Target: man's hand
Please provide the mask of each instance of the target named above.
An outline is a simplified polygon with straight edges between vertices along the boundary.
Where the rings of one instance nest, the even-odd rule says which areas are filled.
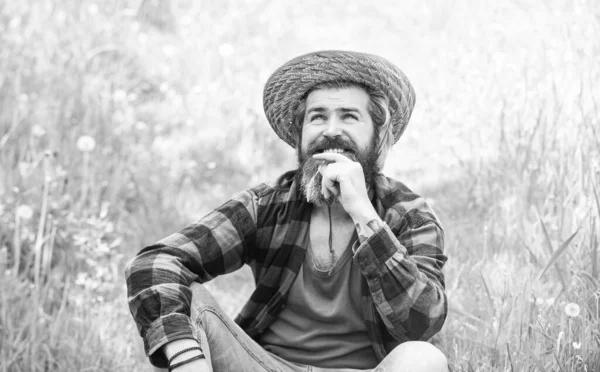
[[[373,218],[377,216],[373,208],[369,199],[363,171],[360,163],[353,161],[340,153],[321,153],[313,155],[313,159],[326,161],[330,163],[325,163],[318,168],[322,176],[322,192],[324,197],[328,198],[333,194],[344,208],[344,209],[353,219],[358,216],[372,211],[375,215]]]
[[[361,243],[368,239],[373,234],[380,229],[383,223],[370,202],[364,177],[364,173],[360,163],[353,161],[342,154],[334,153],[321,153],[313,155],[314,159],[327,161],[331,163],[320,165],[319,171],[322,175],[322,192],[324,197],[327,198],[331,195],[335,195],[345,210],[353,220]]]

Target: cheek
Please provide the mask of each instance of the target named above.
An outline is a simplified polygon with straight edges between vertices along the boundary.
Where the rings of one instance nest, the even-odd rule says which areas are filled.
[[[301,147],[304,151],[309,145],[309,144],[313,142],[316,137],[314,129],[312,130],[311,131],[311,126],[308,126],[304,125],[301,130],[300,133],[300,141]]]
[[[369,148],[371,145],[373,141],[375,133],[374,134],[374,129],[372,125],[367,125],[362,128],[361,129],[359,133],[355,133],[355,139],[359,141],[361,147],[364,148]]]

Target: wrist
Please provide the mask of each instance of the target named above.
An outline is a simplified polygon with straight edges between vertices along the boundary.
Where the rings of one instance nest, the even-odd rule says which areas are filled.
[[[368,207],[365,207],[352,214],[349,213],[354,222],[358,237],[358,241],[362,244],[378,231],[383,222],[380,218],[371,204],[369,203]]]
[[[167,360],[169,360],[176,354],[186,349],[194,347],[200,347],[199,343],[195,339],[188,338],[182,339],[172,341],[168,343],[163,346],[163,352]],[[198,350],[194,350],[195,353],[198,353]],[[190,355],[192,354],[192,351],[189,351]]]
[[[373,207],[370,202],[368,203],[363,203],[358,205],[347,212],[350,216],[355,224],[366,225],[373,220],[380,220],[379,216]]]

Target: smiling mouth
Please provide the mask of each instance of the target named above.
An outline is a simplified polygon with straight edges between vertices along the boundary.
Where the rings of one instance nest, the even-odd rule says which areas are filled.
[[[330,149],[325,149],[317,150],[316,153],[354,153],[352,150],[348,149],[337,148],[334,148]]]

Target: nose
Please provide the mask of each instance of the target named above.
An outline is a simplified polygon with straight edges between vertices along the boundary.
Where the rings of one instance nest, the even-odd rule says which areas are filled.
[[[335,116],[333,116],[329,120],[325,129],[323,133],[324,136],[329,138],[338,137],[342,135],[342,129],[340,125],[341,124]]]

